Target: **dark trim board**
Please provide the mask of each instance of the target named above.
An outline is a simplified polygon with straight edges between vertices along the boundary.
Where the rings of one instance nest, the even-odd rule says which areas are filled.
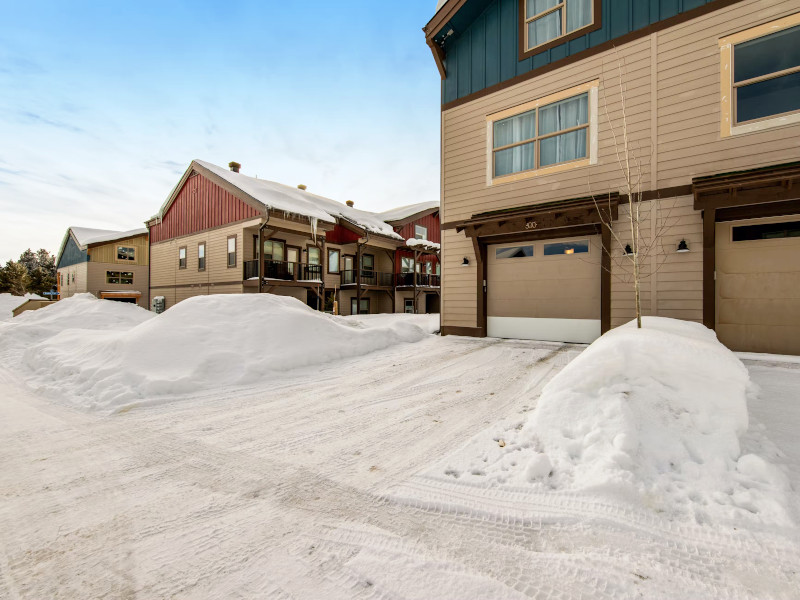
[[[486,337],[486,332],[480,328],[476,327],[442,326],[440,333],[442,336],[453,335],[473,337]]]
[[[550,63],[539,68],[527,72],[452,101],[442,105],[442,112],[449,110],[504,89],[593,56],[658,32],[743,1],[744,0],[712,0],[711,2],[605,42],[578,53]],[[427,35],[432,37],[437,32],[426,29]],[[447,21],[440,22],[437,18],[437,26],[444,25]],[[463,2],[453,5],[460,7]],[[456,11],[448,11],[451,15]]]
[[[150,286],[150,290],[167,289],[190,288],[196,287],[196,288],[220,286],[238,285],[242,287],[243,283],[240,279],[239,281],[216,282],[206,283],[208,282],[185,284],[176,284],[156,286]]]

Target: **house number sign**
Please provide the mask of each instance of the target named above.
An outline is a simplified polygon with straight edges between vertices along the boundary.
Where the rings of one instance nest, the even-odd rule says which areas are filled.
[[[537,228],[537,222],[535,221],[527,221],[525,224],[525,229],[528,230],[532,230]]]

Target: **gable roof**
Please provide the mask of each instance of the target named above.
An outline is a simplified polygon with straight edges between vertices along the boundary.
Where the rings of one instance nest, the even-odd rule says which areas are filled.
[[[378,216],[385,221],[391,223],[406,220],[412,217],[426,213],[432,213],[438,211],[441,204],[437,201],[429,201],[400,207],[379,213]]]
[[[220,185],[243,201],[259,211],[275,210],[335,224],[341,219],[364,231],[395,239],[401,239],[394,231],[392,227],[374,213],[353,208],[331,199],[298,188],[267,180],[247,176],[205,161],[194,159],[184,174],[156,215],[147,222],[164,216],[193,171],[199,173]]]
[[[110,242],[148,234],[148,228],[139,228],[125,231],[109,230],[81,227],[69,227],[66,232],[62,240],[56,259],[56,265],[60,263],[61,256],[69,238],[72,238],[81,251],[85,251],[89,246],[97,244]]]

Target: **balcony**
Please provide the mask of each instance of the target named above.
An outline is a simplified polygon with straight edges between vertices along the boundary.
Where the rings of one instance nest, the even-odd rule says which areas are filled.
[[[341,271],[341,286],[357,285],[360,278],[360,283],[362,287],[380,287],[389,288],[393,287],[394,282],[394,278],[392,273],[381,272],[363,269],[361,269],[359,278],[358,270],[345,270]]]
[[[265,259],[263,277],[272,280],[301,282],[308,281],[322,281],[322,265],[310,264]],[[258,260],[252,260],[250,261],[244,261],[244,280],[258,279]]]
[[[440,287],[441,283],[441,275],[431,274],[417,273],[417,287]],[[414,287],[414,273],[399,273],[396,277],[396,287]]]

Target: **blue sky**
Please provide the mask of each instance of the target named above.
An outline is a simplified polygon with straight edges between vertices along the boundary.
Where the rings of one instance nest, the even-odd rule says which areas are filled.
[[[310,191],[342,201],[352,199],[360,209],[375,210],[439,198],[439,76],[420,28],[433,16],[435,0],[322,2],[173,0],[163,2],[0,0],[0,243],[0,260],[16,259],[23,249],[45,247],[55,253],[68,225],[118,229],[137,228],[158,209],[193,157],[224,165],[235,159],[246,174],[291,185],[306,183]]]

